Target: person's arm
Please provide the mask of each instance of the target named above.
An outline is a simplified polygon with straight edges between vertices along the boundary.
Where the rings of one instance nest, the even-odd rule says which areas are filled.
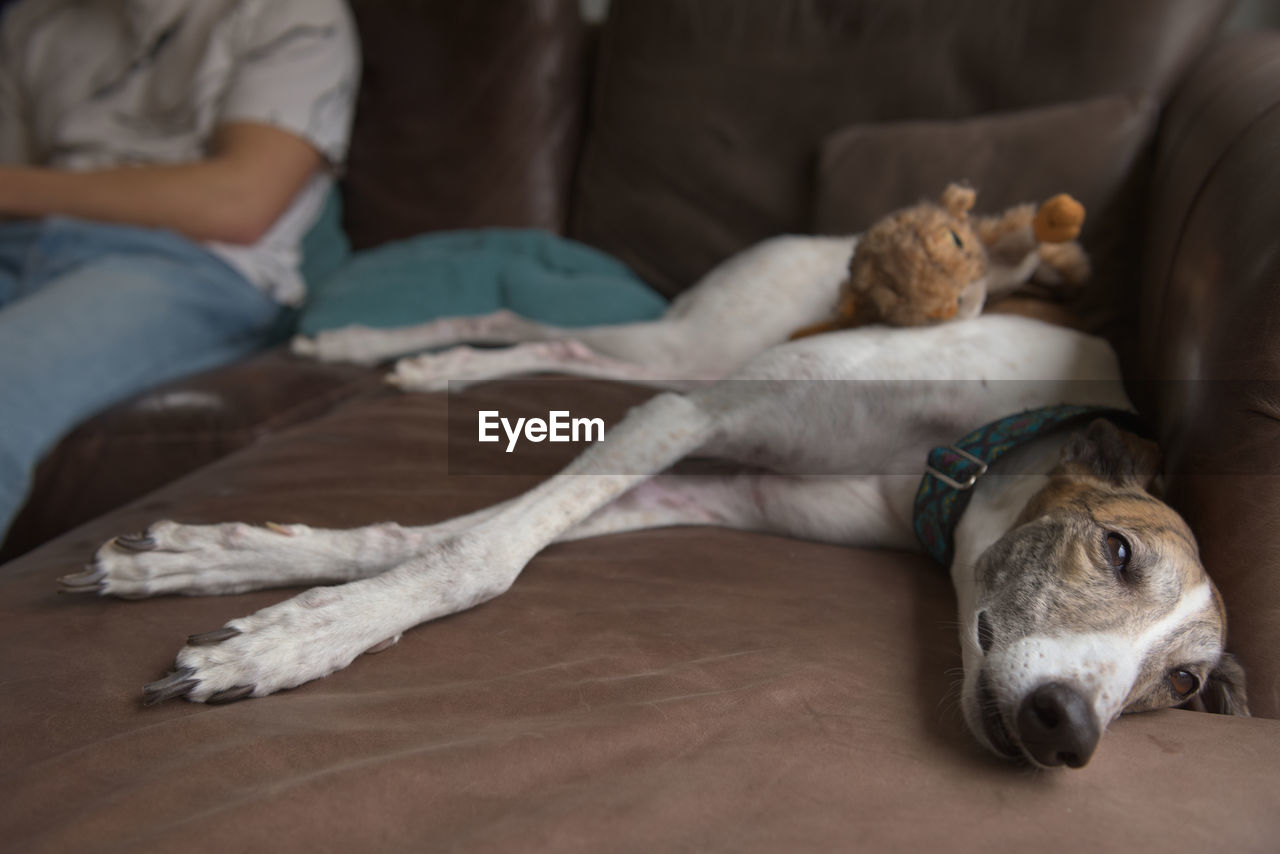
[[[290,132],[264,124],[231,121],[216,132],[208,159],[187,164],[132,166],[85,172],[70,172],[44,168],[0,166],[0,216],[35,217],[62,215],[108,222],[173,229],[193,239],[240,244],[255,244],[269,229],[325,160],[312,145]]]

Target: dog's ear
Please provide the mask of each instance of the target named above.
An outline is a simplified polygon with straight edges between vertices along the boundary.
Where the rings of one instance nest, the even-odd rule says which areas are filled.
[[[1191,704],[1193,708],[1217,714],[1249,716],[1244,670],[1234,656],[1224,652],[1218,664],[1209,675],[1200,693]]]
[[[1090,424],[1086,430],[1073,436],[1064,447],[1061,460],[1063,468],[1069,473],[1090,476],[1113,481],[1133,480],[1143,489],[1158,493],[1160,488],[1159,472],[1161,459],[1159,449],[1155,443],[1118,428],[1110,420],[1098,419]]]

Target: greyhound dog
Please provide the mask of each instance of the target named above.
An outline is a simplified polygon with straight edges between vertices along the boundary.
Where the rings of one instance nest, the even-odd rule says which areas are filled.
[[[528,562],[550,543],[660,526],[718,525],[863,547],[920,548],[922,530],[939,534],[945,556],[957,594],[964,673],[961,708],[975,739],[1000,756],[1041,766],[1083,766],[1109,723],[1121,713],[1198,703],[1211,710],[1247,714],[1242,673],[1224,649],[1225,611],[1185,522],[1154,496],[1154,447],[1107,419],[1130,409],[1111,348],[1100,339],[1024,317],[983,314],[963,322],[904,329],[870,326],[782,343],[750,357],[725,380],[661,393],[637,407],[562,472],[508,502],[436,525],[411,529],[390,523],[349,530],[320,530],[301,525],[187,525],[164,522],[104,544],[87,571],[60,579],[64,590],[134,598],[163,594],[224,594],[271,586],[325,582],[287,600],[188,639],[171,674],[144,688],[147,703],[178,697],[209,704],[262,696],[331,674],[366,652],[386,649],[412,626],[478,605],[508,590]],[[1081,417],[1004,442],[998,459],[957,440],[984,424],[1006,424],[1011,413],[1060,412],[1066,403]],[[739,474],[687,476],[663,472],[691,453],[753,466]],[[951,511],[921,520],[922,496]],[[848,248],[813,243],[814,254],[842,255]]]

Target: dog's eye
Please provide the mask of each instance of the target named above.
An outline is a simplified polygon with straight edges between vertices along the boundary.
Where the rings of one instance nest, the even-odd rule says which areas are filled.
[[[1106,536],[1106,546],[1109,560],[1113,568],[1120,573],[1126,570],[1129,564],[1131,556],[1131,549],[1127,540],[1119,534],[1114,532],[1109,532]]]
[[[962,240],[958,234],[954,230],[950,229],[949,230],[950,235],[956,247],[962,249],[964,248],[964,244]]]
[[[1188,698],[1198,691],[1200,684],[1199,679],[1193,674],[1183,669],[1176,669],[1169,672],[1170,683],[1173,690],[1179,697]]]
[[[982,611],[978,613],[977,626],[977,636],[980,648],[985,653],[989,653],[994,641],[994,633],[992,628],[986,611]]]

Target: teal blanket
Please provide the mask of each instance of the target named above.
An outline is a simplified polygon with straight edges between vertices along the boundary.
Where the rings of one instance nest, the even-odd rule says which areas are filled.
[[[666,308],[666,301],[620,262],[590,247],[543,231],[522,229],[490,229],[430,233],[349,255],[332,205],[304,244],[304,272],[309,284],[309,298],[299,317],[298,331],[307,335],[356,323],[379,328],[408,325],[444,316],[480,315],[503,307],[538,321],[565,326],[623,323],[658,318]]]

